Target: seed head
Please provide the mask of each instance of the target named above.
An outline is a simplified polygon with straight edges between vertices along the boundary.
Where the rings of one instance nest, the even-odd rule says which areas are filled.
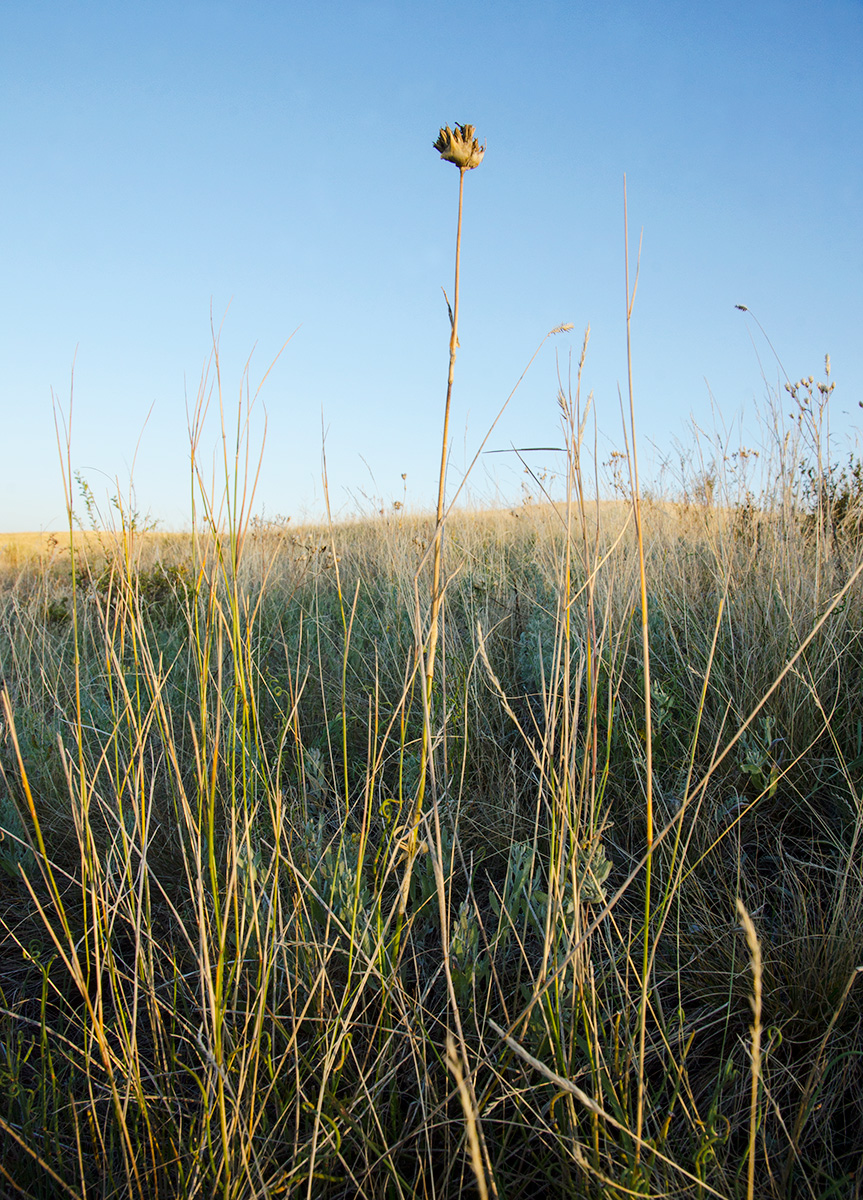
[[[474,169],[481,163],[487,145],[480,145],[475,136],[475,127],[469,124],[465,125],[456,124],[453,131],[448,125],[441,129],[438,138],[432,145],[440,153],[442,160],[454,163],[461,170]]]

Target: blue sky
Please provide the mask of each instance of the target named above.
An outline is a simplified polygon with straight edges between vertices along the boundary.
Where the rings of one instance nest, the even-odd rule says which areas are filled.
[[[293,333],[261,392],[252,434],[267,433],[257,508],[298,518],[320,512],[322,421],[333,510],[343,516],[403,497],[415,507],[430,505],[435,490],[447,362],[447,317],[440,286],[451,290],[458,173],[431,149],[441,124],[471,121],[489,145],[484,163],[466,178],[460,338],[452,421],[452,485],[547,330],[569,320],[576,332],[545,344],[489,445],[557,445],[556,369],[592,325],[584,385],[594,392],[602,457],[620,444],[617,387],[625,384],[622,180],[627,175],[631,242],[644,230],[641,274],[633,321],[634,375],[640,442],[655,463],[687,438],[687,421],[747,423],[780,372],[756,326],[733,306],[745,303],[762,324],[790,377],[819,373],[829,351],[835,380],[833,429],[852,438],[859,424],[863,357],[863,186],[863,5],[860,0],[672,2],[333,2],[6,0],[0,7],[0,82],[4,183],[1,196],[0,403],[2,410],[0,530],[58,528],[65,519],[50,396],[67,408],[75,360],[72,460],[102,498],[134,473],[138,506],[174,529],[190,520],[187,415],[210,349],[210,310],[220,326],[224,402],[234,412],[248,355],[252,390]],[[518,495],[521,468],[508,454],[484,458],[472,484],[477,503]],[[219,444],[214,421],[203,438],[207,457]],[[560,465],[548,454],[531,459],[538,468]]]

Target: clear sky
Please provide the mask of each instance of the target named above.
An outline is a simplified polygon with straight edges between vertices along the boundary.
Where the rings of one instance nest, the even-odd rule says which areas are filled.
[[[415,507],[432,504],[446,379],[448,326],[441,285],[451,292],[458,175],[431,147],[441,124],[471,121],[488,147],[484,163],[466,179],[459,356],[452,416],[451,483],[455,481],[546,331],[567,320],[576,332],[547,342],[490,443],[494,448],[559,444],[555,353],[577,352],[588,321],[592,328],[584,385],[595,393],[601,456],[620,443],[617,386],[625,384],[623,176],[627,176],[631,241],[644,231],[641,274],[633,321],[634,377],[640,441],[655,457],[670,453],[692,416],[707,429],[751,413],[780,373],[755,324],[733,306],[744,303],[761,322],[791,378],[818,373],[832,354],[834,430],[854,435],[863,375],[863,5],[860,0],[530,0],[423,0],[140,0],[3,0],[0,4],[0,105],[2,128],[0,343],[0,530],[59,528],[65,519],[50,396],[67,409],[75,360],[72,460],[99,496],[128,481],[134,457],[138,506],[174,529],[189,524],[188,416],[210,348],[210,310],[221,332],[225,402],[235,410],[247,357],[253,391],[285,340],[294,335],[263,386],[253,436],[269,425],[257,507],[297,518],[320,511],[323,419],[332,509],[341,516],[404,497]],[[508,454],[483,458],[472,489],[478,503],[519,492],[520,466]],[[212,423],[203,442],[208,457],[219,443]],[[552,454],[532,456],[537,469],[559,465]]]

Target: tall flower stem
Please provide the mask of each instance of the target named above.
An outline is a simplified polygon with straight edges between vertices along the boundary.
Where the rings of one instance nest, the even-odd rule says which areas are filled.
[[[460,173],[453,304],[452,308],[447,389],[444,416],[433,562],[429,640],[426,662],[425,676],[426,694],[429,704],[431,699],[439,626],[439,619],[443,596],[441,585],[441,572],[445,494],[445,483],[448,447],[448,429],[457,350],[459,344],[457,335],[459,308],[460,256],[465,168],[461,168]]]
[[[395,937],[395,953],[397,958],[413,867],[417,853],[427,782],[430,773],[431,733],[431,706],[436,658],[444,593],[445,589],[442,582],[442,556],[449,421],[457,351],[460,278],[460,255],[465,174],[481,163],[485,150],[474,136],[474,126],[457,124],[453,131],[447,126],[442,129],[434,145],[444,161],[451,161],[459,168],[459,192],[453,304],[449,311],[451,324],[447,386],[442,437],[441,456],[434,542],[428,640],[426,644],[423,683],[424,713],[419,782],[411,816],[407,848],[407,862],[400,896]]]

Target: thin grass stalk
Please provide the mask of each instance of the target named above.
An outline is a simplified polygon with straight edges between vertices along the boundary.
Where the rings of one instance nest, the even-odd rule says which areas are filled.
[[[586,689],[588,708],[586,723],[588,752],[585,756],[584,770],[589,783],[588,822],[592,833],[595,828],[596,815],[598,752],[598,686],[599,644],[597,634],[595,603],[595,570],[598,560],[598,517],[592,556],[588,540],[588,528],[585,489],[581,463],[581,449],[592,398],[589,394],[583,413],[581,407],[581,384],[590,334],[589,323],[585,331],[578,367],[574,413],[570,401],[569,441],[575,452],[573,468],[576,501],[582,529],[582,547],[585,571],[587,632],[586,643]],[[567,506],[572,505],[572,487],[568,480]],[[596,487],[596,504],[599,505],[599,491]]]
[[[619,1131],[629,1138],[636,1138],[635,1134],[598,1104],[595,1100],[570,1080],[553,1071],[532,1055],[504,1029],[490,1018],[488,1023],[514,1054],[562,1091],[573,1097],[590,1113],[595,1115],[607,1125]],[[695,1176],[656,1148],[652,1143],[641,1140],[638,1144],[642,1146],[651,1154],[669,1166],[684,1178],[700,1186],[702,1190],[722,1200],[727,1200],[726,1196]],[[640,1194],[627,1189],[621,1189],[624,1194]]]
[[[448,453],[448,432],[458,339],[457,335],[460,291],[460,257],[465,169],[460,167],[454,289],[449,348],[448,376],[443,425],[433,556],[429,630],[424,675],[425,704],[430,714],[434,679],[436,654],[443,596],[441,584],[441,570],[443,545],[446,472]],[[430,746],[430,723],[426,719],[423,723],[420,782],[413,815],[411,835],[411,852],[415,850],[419,825],[422,815],[427,775],[426,764]]]
[[[105,1033],[102,1008],[102,953],[109,946],[105,915],[97,891],[101,868],[90,818],[91,789],[88,785],[84,748],[84,723],[81,684],[81,633],[78,620],[77,566],[74,539],[74,508],[72,495],[71,432],[74,374],[68,418],[64,418],[56,401],[54,405],[55,428],[66,506],[71,566],[76,750],[78,763],[77,779],[73,781],[70,763],[64,762],[77,828],[81,868],[80,888],[84,931],[84,965],[83,969],[44,845],[32,798],[28,794],[28,803],[35,823],[53,906],[61,920],[69,948],[69,958],[61,953],[80,992],[90,1019],[91,1026],[108,1079],[111,1097],[120,1132],[124,1168],[128,1188],[143,1196],[143,1186]],[[40,904],[35,902],[58,949],[61,945]],[[96,980],[96,1006],[88,993],[93,975]],[[17,743],[16,747],[22,778],[27,776]],[[25,882],[34,900],[31,883],[25,878]],[[79,808],[74,812],[75,794]]]
[[[460,258],[465,168],[459,170],[459,191],[453,303],[452,309],[447,386],[443,425],[433,562],[430,623],[426,667],[426,691],[430,698],[433,681],[441,602],[442,598],[440,586],[447,457],[448,459],[448,431],[458,340],[458,327],[460,288]]]
[[[810,1105],[813,1095],[824,1070],[822,1063],[824,1052],[855,981],[863,970],[863,966],[858,966],[851,973],[817,1050],[813,1064],[806,1082],[791,1135],[789,1150],[783,1170],[782,1183],[783,1194],[787,1191],[794,1161],[799,1153],[799,1139],[805,1124],[811,1112]]]
[[[583,843],[593,847],[599,833],[597,802],[601,784],[598,778],[598,715],[600,646],[596,623],[595,588],[598,563],[598,519],[592,553],[589,541],[585,486],[581,457],[585,429],[591,406],[590,395],[582,411],[581,386],[590,334],[589,324],[585,332],[577,369],[575,401],[560,391],[559,402],[563,417],[568,459],[566,507],[567,584],[567,655],[571,655],[570,621],[573,604],[570,549],[572,538],[572,516],[575,507],[581,522],[581,546],[584,568],[585,614],[586,621],[584,670],[586,702],[584,747],[580,767],[575,764],[577,714],[573,714],[573,743],[571,753],[574,785],[577,777],[578,810],[575,815],[570,865],[575,896],[582,882],[575,876],[579,846]],[[584,1041],[587,1047],[594,1094],[601,1092],[602,1053],[596,1022],[596,994],[587,942],[585,960],[590,971],[591,983],[585,988],[585,965],[577,965],[575,973]],[[600,1161],[599,1120],[595,1113],[590,1115],[592,1164],[597,1169]],[[578,940],[581,934],[582,906],[576,902],[572,939]],[[572,1037],[568,1070],[573,1070],[572,1056],[576,1042]],[[599,504],[598,486],[595,501]]]
[[[863,572],[863,560],[837,592],[824,612],[807,635],[800,643],[797,650],[787,661],[772,683],[723,749],[712,757],[708,769],[692,791],[690,799],[694,800],[704,793],[716,769],[727,757],[780,686],[824,626],[832,613],[838,608]],[[683,876],[682,882],[688,878],[731,830],[732,824],[717,838]]]
[[[480,1111],[468,1058],[467,1047],[452,976],[450,951],[448,900],[443,872],[441,831],[438,806],[434,805],[433,812],[435,847],[431,850],[439,914],[443,966],[448,992],[449,1004],[458,1037],[460,1060],[452,1036],[447,1034],[447,1062],[453,1070],[450,1060],[451,1054],[458,1068],[454,1071],[463,1104],[467,1103],[465,1110],[471,1147],[472,1162],[479,1162],[479,1170],[474,1166],[481,1194],[488,1196],[483,1159],[488,1170],[493,1196],[498,1197],[497,1189],[480,1118]]]
[[[446,1063],[455,1080],[465,1117],[466,1133],[470,1154],[470,1162],[476,1181],[480,1200],[488,1200],[489,1195],[479,1137],[477,1132],[478,1116],[476,1109],[476,1099],[466,1086],[460,1058],[454,1040],[448,1034],[446,1045]]]
[[[661,935],[665,927],[675,894],[679,894],[679,886],[686,863],[686,855],[695,830],[695,819],[690,824],[688,834],[684,837],[682,819],[677,825],[668,868],[668,882],[662,899],[656,924],[656,930],[650,960],[651,973]],[[705,668],[692,736],[686,778],[683,788],[680,805],[681,815],[689,806],[691,784],[700,732],[727,594],[727,580],[726,591],[720,596],[711,644]],[[704,791],[702,791],[699,810],[704,799]]]
[[[345,814],[350,812],[349,769],[347,734],[347,684],[348,656],[352,627],[360,592],[360,580],[357,581],[351,613],[350,623],[347,618],[339,565],[339,556],[336,551],[335,531],[330,504],[325,444],[324,438],[322,454],[322,470],[324,495],[329,533],[333,554],[333,567],[336,584],[343,635],[343,646],[341,680],[341,704],[342,720],[341,725]],[[357,897],[359,889],[359,871],[357,877]]]
[[[199,807],[207,833],[209,896],[213,908],[211,928],[203,891],[199,888],[199,964],[202,1008],[209,1018],[208,1039],[200,1030],[197,1043],[210,1069],[208,1088],[214,1087],[215,1097],[204,1123],[204,1134],[215,1185],[227,1200],[233,1187],[233,1157],[230,1151],[232,1120],[226,1070],[224,1028],[232,971],[227,958],[229,929],[233,915],[237,947],[243,944],[237,900],[237,786],[239,774],[245,807],[247,749],[247,700],[239,596],[237,591],[241,532],[238,526],[240,460],[242,440],[242,407],[238,411],[233,473],[227,457],[227,432],[217,337],[213,333],[213,357],[223,448],[224,486],[221,511],[227,506],[228,559],[226,563],[222,521],[215,508],[215,491],[208,497],[195,451],[211,396],[201,389],[192,426],[192,470],[203,503],[204,525],[215,559],[207,581],[208,601],[203,629],[197,624],[199,606],[195,600],[196,646],[200,687],[200,745],[193,729],[198,755]],[[216,800],[222,745],[224,639],[226,635],[232,652],[233,674],[229,727],[232,735],[228,746],[231,837],[224,903],[216,854],[219,837]],[[210,720],[208,696],[212,654],[215,649],[217,665],[214,722]],[[213,1114],[218,1120],[218,1143],[214,1143],[211,1125]],[[221,574],[227,610],[217,594]],[[202,563],[201,582],[207,577]],[[241,761],[237,763],[238,743]]]
[[[736,904],[738,917],[743,928],[750,954],[750,962],[753,975],[753,992],[750,1002],[753,1013],[751,1055],[750,1117],[748,1151],[747,1200],[754,1200],[755,1172],[755,1145],[759,1118],[758,1103],[761,1068],[762,1000],[762,979],[763,975],[761,946],[753,922],[742,902],[738,897]]]
[[[644,1067],[650,955],[651,886],[653,841],[652,736],[649,628],[645,557],[637,458],[631,336],[631,319],[637,288],[640,263],[640,246],[634,284],[630,294],[628,224],[626,180],[624,175],[624,213],[627,369],[631,442],[631,490],[637,539],[639,574],[643,661],[645,763],[645,791],[646,847],[644,913],[642,931],[643,945],[641,991],[639,1007],[639,1041],[635,1163],[640,1161],[644,1111]]]
[[[77,1200],[82,1200],[82,1195],[71,1188],[34,1149],[27,1144],[19,1134],[0,1116],[0,1128],[19,1145],[32,1160],[68,1195]],[[28,1195],[15,1182],[0,1164],[0,1171],[3,1175],[12,1185],[16,1193],[22,1195]]]

